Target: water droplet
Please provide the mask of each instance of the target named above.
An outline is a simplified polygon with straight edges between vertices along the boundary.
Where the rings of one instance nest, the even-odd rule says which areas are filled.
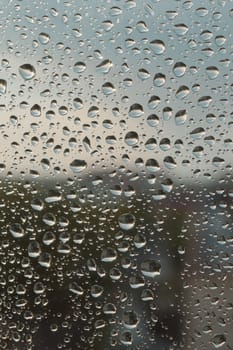
[[[109,59],[103,61],[98,65],[96,67],[97,72],[104,74],[110,73],[109,72],[113,66],[112,60],[111,62]]]
[[[213,339],[212,338],[211,342],[216,349],[222,347],[226,342],[226,338],[224,334],[219,334],[215,335]]]
[[[139,21],[138,23],[137,21],[136,27],[139,32],[142,33],[148,32],[149,29],[148,28],[145,22],[143,21]]]
[[[41,252],[41,250],[39,242],[34,240],[35,241],[31,241],[28,246],[28,256],[32,258],[36,258],[40,256]]]
[[[155,159],[151,158],[152,159],[148,159],[146,162],[145,166],[148,172],[153,173],[154,173],[160,170],[160,168],[159,164]]]
[[[129,329],[133,329],[136,328],[139,322],[139,319],[137,313],[133,311],[125,311],[123,315],[122,321],[124,326]]]
[[[110,248],[107,248],[103,249],[102,253],[101,254],[101,261],[104,262],[111,262],[117,259],[117,254],[116,250],[113,250],[115,249],[108,247]]]
[[[120,337],[120,341],[122,344],[127,346],[132,345],[133,341],[133,337],[131,333],[132,332],[126,331],[125,331],[121,333]]]
[[[74,108],[77,110],[79,110],[83,108],[83,101],[79,98],[75,98],[73,101]]]
[[[43,215],[43,219],[42,219],[45,224],[49,226],[54,226],[56,222],[56,218],[55,218],[54,214],[50,213],[46,213]]]
[[[177,89],[176,94],[175,93],[176,98],[181,100],[185,98],[189,95],[190,92],[189,87],[188,87],[184,85],[182,86],[181,86]]]
[[[160,103],[160,98],[157,96],[152,96],[148,102],[148,108],[151,110],[153,110],[157,108]]]
[[[129,112],[130,113],[128,113],[130,117],[135,118],[137,118],[142,117],[142,116],[144,113],[143,107],[141,105],[136,103],[137,104],[134,104],[130,107]]]
[[[198,104],[198,105],[204,108],[208,108],[210,105],[212,101],[212,100],[211,96],[204,96],[200,98],[199,97]]]
[[[7,89],[7,84],[6,80],[2,79],[0,79],[0,94],[5,94]]]
[[[24,236],[25,232],[21,225],[18,223],[13,223],[15,224],[11,224],[9,230],[13,237],[16,238],[20,238]]]
[[[36,71],[34,67],[30,64],[24,64],[19,67],[19,72],[23,79],[25,80],[29,80],[34,78],[36,74]]]
[[[77,173],[81,172],[87,168],[87,164],[85,160],[76,159],[74,160],[70,163],[70,167],[73,172],[76,173]]]
[[[41,109],[40,105],[36,104],[32,106],[30,112],[33,117],[40,117],[41,115]]]
[[[113,94],[116,90],[113,84],[109,82],[105,83],[102,86],[102,92],[105,93],[103,94],[107,96]]]
[[[152,127],[156,127],[159,123],[159,117],[157,115],[153,114],[149,116],[148,115],[147,121],[148,125]]]
[[[142,274],[146,277],[150,277],[153,278],[159,275],[160,275],[161,269],[161,265],[157,262],[153,260],[147,260],[141,263],[141,270]]]
[[[175,115],[175,121],[176,125],[179,125],[177,126],[181,125],[185,124],[185,123],[187,119],[187,114],[186,110],[182,110],[178,111]]]
[[[68,286],[69,291],[70,291],[75,294],[78,295],[83,295],[84,291],[82,287],[76,282],[73,282],[69,283],[69,288]]]
[[[86,64],[83,62],[79,62],[81,61],[77,62],[74,64],[74,72],[77,73],[81,73],[85,71],[86,69]]]
[[[39,257],[38,261],[39,265],[43,266],[41,267],[49,268],[51,265],[52,259],[51,254],[50,254],[46,252],[42,252],[40,256]]]
[[[164,162],[165,167],[168,169],[172,169],[176,168],[177,165],[175,161],[171,156],[166,156],[168,157],[165,157],[163,162]]]
[[[95,284],[91,286],[91,293],[92,297],[97,298],[101,296],[104,291],[104,288],[102,286]]]
[[[128,132],[125,136],[125,143],[129,146],[134,146],[138,143],[139,139],[138,134],[136,132],[132,131]]]
[[[149,77],[150,79],[150,73],[145,69],[142,68],[138,70],[138,74],[137,74],[140,80],[141,79],[143,81],[148,79]]]
[[[156,55],[160,55],[164,53],[166,48],[165,49],[165,45],[163,41],[161,40],[156,40],[158,39],[151,41],[150,44],[153,50],[153,51]]]
[[[175,64],[173,68],[173,72],[176,77],[181,77],[185,74],[186,70],[186,65],[182,62],[179,62],[175,63]]]
[[[162,87],[166,82],[166,77],[165,75],[161,73],[156,73],[158,74],[155,74],[153,81],[154,85],[157,87]]]
[[[49,43],[50,39],[50,37],[47,33],[41,32],[38,37],[39,41],[42,45],[45,45]]]
[[[187,33],[189,29],[188,26],[182,23],[174,25],[174,29],[175,33],[179,36],[183,36]]]
[[[129,213],[126,213],[121,215],[120,216],[118,220],[118,221],[120,228],[127,231],[127,230],[131,230],[135,225],[136,219],[134,215]]]
[[[217,67],[215,66],[210,66],[206,68],[206,71],[208,78],[212,80],[217,78],[219,74],[219,71]]]

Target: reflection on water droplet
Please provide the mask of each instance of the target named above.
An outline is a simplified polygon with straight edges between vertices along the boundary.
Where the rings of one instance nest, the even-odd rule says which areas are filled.
[[[111,69],[113,65],[112,61],[111,61],[108,59],[103,61],[98,65],[96,67],[97,72],[104,74],[110,73],[109,72]]]
[[[130,146],[133,146],[137,144],[139,140],[138,134],[136,132],[132,131],[128,132],[125,136],[125,143]]]
[[[20,238],[24,236],[25,232],[21,225],[18,223],[13,223],[15,224],[11,224],[9,228],[10,233],[11,233],[14,238]]]
[[[2,79],[0,79],[0,94],[5,94],[7,89],[7,84],[6,80]]]
[[[181,77],[185,74],[186,70],[186,65],[182,62],[178,62],[174,65],[173,70],[173,72],[176,77]]]
[[[133,341],[133,337],[132,333],[128,331],[125,331],[121,333],[120,337],[120,341],[123,345],[127,346],[132,345]]]
[[[219,71],[217,67],[215,66],[210,66],[206,68],[206,71],[208,78],[212,80],[217,78],[219,74]]]
[[[141,263],[141,270],[142,274],[146,277],[150,277],[153,278],[159,275],[160,275],[161,269],[161,265],[157,262],[153,260],[147,260]]]
[[[76,62],[74,65],[74,72],[77,73],[81,73],[85,71],[86,69],[86,64],[83,62]]]
[[[68,287],[69,291],[70,291],[75,294],[78,295],[82,295],[84,292],[83,288],[76,282],[71,282]]]
[[[29,80],[34,78],[36,73],[36,71],[34,67],[30,64],[24,64],[19,67],[19,72],[23,79],[25,80]]]
[[[43,32],[39,34],[38,38],[41,44],[45,45],[49,43],[50,39],[50,36],[46,33]]]
[[[147,70],[142,68],[143,69],[140,69],[138,70],[138,74],[137,74],[139,78],[143,81],[148,79],[149,77],[150,79],[150,74]]]
[[[164,53],[165,51],[165,45],[163,41],[161,40],[154,40],[150,42],[150,44],[155,54],[160,55]]]
[[[85,160],[76,159],[74,160],[70,163],[70,167],[73,172],[76,173],[82,172],[87,166],[87,164]]]
[[[130,113],[128,113],[130,117],[134,118],[138,118],[142,116],[144,113],[143,107],[139,104],[135,103],[137,104],[134,104],[130,107],[129,112]]]
[[[164,164],[167,169],[172,169],[176,168],[177,165],[175,161],[171,156],[168,156],[164,158]]]
[[[101,254],[101,261],[104,262],[111,262],[117,259],[117,253],[114,249],[109,247],[109,248],[104,249]]]
[[[182,23],[174,25],[174,29],[175,33],[179,36],[183,36],[187,33],[189,29],[188,26]]]
[[[176,125],[181,125],[185,124],[185,123],[187,119],[187,114],[186,110],[182,110],[178,111],[175,115],[175,121]]]
[[[218,334],[213,337],[215,338],[212,338],[211,342],[214,347],[215,348],[217,349],[223,346],[226,342],[226,338],[224,334]]]
[[[157,87],[162,87],[166,82],[166,77],[165,75],[161,73],[156,73],[158,74],[155,74],[153,81],[154,85]]]
[[[136,328],[139,322],[139,319],[137,313],[133,311],[125,311],[123,315],[122,321],[124,326],[129,329],[133,329]]]
[[[160,169],[159,163],[154,159],[152,158],[153,159],[148,159],[146,162],[145,166],[148,172],[154,173],[155,172],[159,171]]]
[[[123,214],[119,217],[118,221],[120,228],[127,231],[127,230],[131,230],[135,225],[136,219],[134,215],[129,213],[125,213],[127,214]]]

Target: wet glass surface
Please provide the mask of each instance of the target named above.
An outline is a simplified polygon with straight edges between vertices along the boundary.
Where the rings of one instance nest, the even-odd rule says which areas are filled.
[[[165,350],[195,349],[205,350],[233,350],[233,316],[232,153],[232,43],[233,1],[214,0],[194,1],[157,0],[69,1],[1,0],[0,123],[0,219],[1,225],[0,250],[0,349],[12,350],[98,349]]]

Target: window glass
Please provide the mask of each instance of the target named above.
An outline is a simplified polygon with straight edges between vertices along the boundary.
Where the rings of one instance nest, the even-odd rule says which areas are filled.
[[[233,1],[215,0],[145,0],[69,0],[1,0],[0,116],[0,217],[1,227],[0,250],[0,348],[8,350],[98,349],[179,350],[213,349],[233,350],[232,316],[233,304],[232,166],[232,45]]]

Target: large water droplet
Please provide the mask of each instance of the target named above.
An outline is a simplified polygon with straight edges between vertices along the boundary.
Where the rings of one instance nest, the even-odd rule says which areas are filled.
[[[161,269],[161,265],[157,262],[153,260],[147,260],[141,263],[141,270],[142,274],[146,277],[152,277],[152,278],[156,276],[160,275]]]
[[[24,64],[19,67],[19,72],[23,79],[25,80],[29,80],[34,78],[36,73],[35,67],[30,64]]]
[[[14,238],[20,238],[24,236],[25,232],[21,225],[22,224],[16,223],[12,224],[11,224],[9,228],[10,233],[11,233]]]
[[[138,118],[142,116],[144,113],[143,107],[139,104],[135,103],[137,104],[134,104],[130,107],[129,112],[130,113],[128,113],[130,117],[134,118]]]
[[[121,229],[126,230],[126,231],[132,229],[135,225],[136,219],[134,215],[130,213],[126,213],[121,215],[120,216],[118,220],[119,225]]]
[[[86,161],[84,160],[76,159],[74,160],[70,163],[70,167],[73,172],[76,173],[82,172],[82,171],[86,169],[87,165]]]
[[[139,319],[137,313],[133,311],[125,311],[123,315],[122,321],[124,326],[129,329],[133,329],[136,328],[139,322]]]
[[[160,55],[164,53],[165,51],[165,45],[163,41],[161,40],[156,39],[156,40],[151,41],[150,43],[151,47],[153,50],[153,51],[156,55]]]

